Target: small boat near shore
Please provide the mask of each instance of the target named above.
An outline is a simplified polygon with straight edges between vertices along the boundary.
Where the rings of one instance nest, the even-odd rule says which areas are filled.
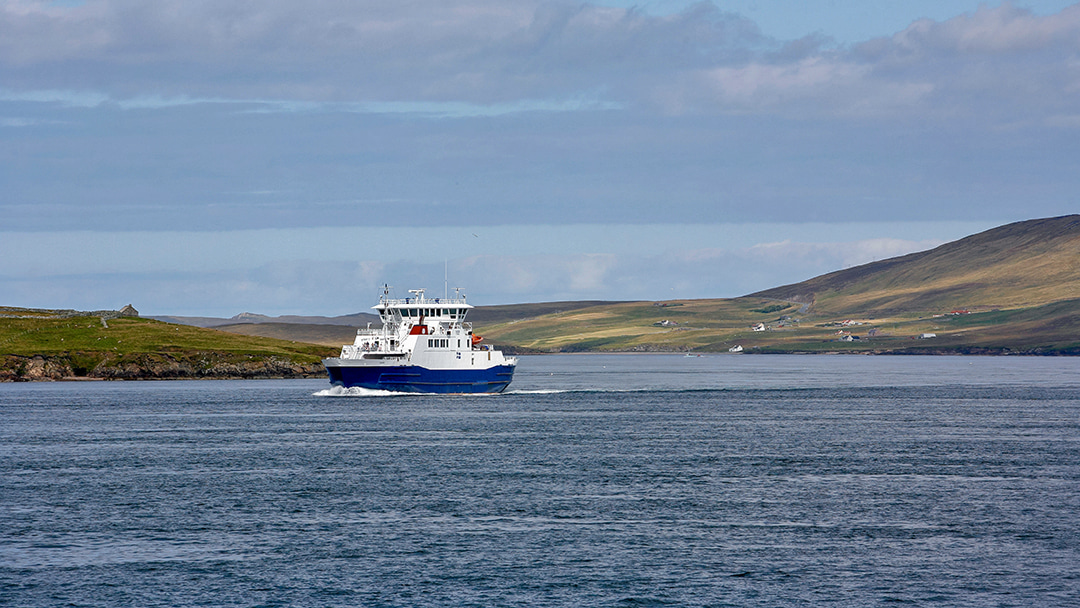
[[[453,298],[428,298],[423,289],[410,290],[411,298],[390,298],[386,289],[374,309],[380,316],[383,327],[359,329],[353,344],[343,345],[340,356],[322,360],[332,385],[411,393],[501,393],[511,383],[517,362],[517,357],[507,357],[500,351],[481,343],[482,338],[474,334],[472,325],[464,320],[468,311],[473,308],[458,291]]]

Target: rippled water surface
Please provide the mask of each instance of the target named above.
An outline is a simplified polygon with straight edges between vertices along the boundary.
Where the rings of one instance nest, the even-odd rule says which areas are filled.
[[[0,385],[0,606],[870,606],[899,604],[957,606],[1080,606],[1080,358],[1030,358],[639,355],[524,357],[509,393],[491,396],[414,396],[331,391],[323,381],[59,383]]]

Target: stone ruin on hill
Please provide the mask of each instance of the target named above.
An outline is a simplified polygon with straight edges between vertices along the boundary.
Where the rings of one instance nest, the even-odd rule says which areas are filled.
[[[140,317],[139,312],[129,303],[119,310],[78,311],[71,309],[5,309],[0,316],[11,318],[51,318],[98,317],[106,320],[127,317]]]

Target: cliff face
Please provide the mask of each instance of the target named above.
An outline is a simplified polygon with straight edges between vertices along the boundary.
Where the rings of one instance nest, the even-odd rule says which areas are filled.
[[[299,364],[280,357],[250,358],[239,359],[234,354],[203,352],[175,356],[167,354],[138,354],[104,359],[87,369],[84,355],[78,353],[50,356],[27,356],[5,355],[0,360],[0,381],[50,381],[82,379],[118,380],[303,378],[319,378],[327,376],[321,364]]]
[[[8,355],[4,357],[3,365],[0,369],[0,381],[27,381],[58,380],[76,375],[68,364],[51,360],[40,356],[30,357],[20,357]]]

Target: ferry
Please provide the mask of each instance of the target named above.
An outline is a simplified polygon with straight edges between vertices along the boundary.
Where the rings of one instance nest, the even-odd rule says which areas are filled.
[[[386,287],[375,309],[380,317],[383,327],[359,329],[354,342],[343,346],[339,357],[322,360],[332,385],[411,393],[498,393],[504,391],[511,381],[517,362],[517,357],[507,357],[500,351],[480,343],[482,338],[474,334],[470,323],[464,319],[472,307],[458,289],[453,298],[428,298],[423,289],[409,290],[410,298],[390,298]]]

